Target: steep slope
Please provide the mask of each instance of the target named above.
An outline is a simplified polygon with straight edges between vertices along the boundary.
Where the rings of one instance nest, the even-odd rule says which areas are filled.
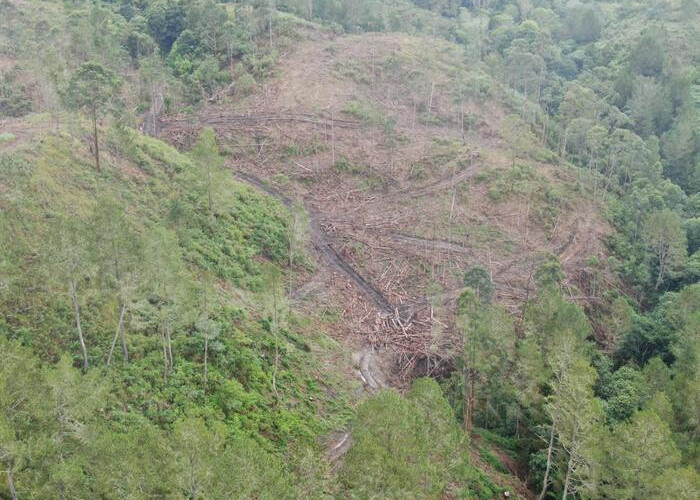
[[[264,182],[304,205],[312,222],[312,235],[322,232],[333,254],[325,257],[344,279],[355,284],[343,301],[349,330],[364,332],[372,343],[392,343],[392,335],[407,325],[429,332],[433,322],[450,323],[452,299],[460,292],[463,271],[477,264],[490,270],[498,299],[519,311],[532,285],[532,273],[545,253],[555,254],[564,266],[572,297],[586,304],[598,300],[597,292],[591,293],[591,282],[609,274],[599,263],[604,254],[602,239],[608,229],[591,197],[573,171],[551,162],[554,158],[509,110],[511,96],[481,70],[479,62],[467,61],[460,47],[437,39],[384,34],[365,34],[304,42],[285,56],[275,77],[259,93],[242,102],[210,105],[195,119],[163,118],[160,133],[176,145],[186,146],[203,126],[213,126],[229,154],[228,165],[241,176]],[[394,315],[401,324],[386,325],[386,317]],[[327,290],[338,290],[337,284],[328,283]]]
[[[338,351],[320,331],[326,326],[294,313],[284,302],[273,308],[273,294],[284,300],[282,269],[286,268],[289,216],[281,205],[225,177],[218,177],[214,222],[206,216],[206,187],[197,181],[194,161],[161,143],[129,130],[110,130],[102,173],[95,171],[86,148],[65,131],[58,135],[13,127],[19,138],[26,134],[32,138],[0,153],[0,217],[3,253],[2,336],[21,341],[44,359],[55,360],[65,352],[80,360],[66,285],[74,274],[90,366],[102,371],[107,358],[120,365],[127,361],[114,345],[115,331],[124,335],[129,364],[116,372],[115,390],[127,392],[125,404],[150,407],[148,414],[164,424],[193,406],[213,404],[253,435],[263,433],[277,443],[341,425],[354,379],[350,356]],[[203,306],[217,324],[210,340],[208,387],[201,385],[204,344],[208,327],[202,323]],[[235,389],[249,401],[241,407],[227,406],[223,395]],[[171,353],[163,359],[163,326],[172,338]],[[285,367],[273,368],[275,349],[284,349]],[[187,388],[192,391],[192,402],[178,401],[176,393]],[[128,279],[111,275],[109,260],[128,274]],[[130,390],[134,378],[148,380],[136,393]],[[275,393],[269,389],[269,376],[280,378]],[[80,269],[69,270],[70,258],[81,258]],[[284,314],[284,320],[270,328],[272,314]],[[289,405],[285,411],[277,406],[280,398]],[[317,366],[317,374],[302,367]],[[168,300],[178,307],[166,310]],[[27,312],[27,303],[36,314]]]

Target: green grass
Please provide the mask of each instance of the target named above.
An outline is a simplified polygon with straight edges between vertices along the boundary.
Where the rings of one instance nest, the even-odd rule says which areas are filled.
[[[493,453],[486,447],[481,446],[483,447],[479,447],[479,453],[482,459],[488,464],[495,470],[502,473],[507,474],[510,472],[507,469]]]
[[[0,134],[0,144],[7,143],[14,141],[16,137],[15,136],[14,134],[7,132],[3,132],[1,133]]]
[[[474,433],[481,437],[486,442],[497,446],[515,457],[518,449],[516,439],[512,437],[507,437],[491,432],[488,430],[480,428],[475,428]]]
[[[367,125],[383,125],[386,120],[385,114],[369,101],[365,100],[352,100],[347,102],[342,111],[346,114],[361,121]]]

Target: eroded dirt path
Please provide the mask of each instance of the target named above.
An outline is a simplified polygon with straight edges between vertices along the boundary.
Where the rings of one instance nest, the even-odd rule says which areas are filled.
[[[385,296],[354,269],[352,265],[339,254],[332,245],[332,238],[321,229],[318,214],[312,209],[306,208],[309,215],[309,223],[311,235],[311,243],[327,265],[345,275],[380,312],[387,314],[393,314],[396,308],[392,306]],[[241,181],[258,189],[275,198],[288,208],[292,208],[294,203],[291,199],[267,183],[256,177],[244,172],[235,172],[234,177]]]
[[[328,266],[335,270],[342,272],[365,296],[380,312],[391,314],[394,310],[386,298],[364,278],[333,248],[331,238],[320,228],[318,214],[312,210],[307,210],[309,214],[309,222],[311,234],[311,243]],[[375,392],[387,387],[384,378],[376,366],[374,348],[366,345],[358,355],[357,366],[358,374],[364,385],[370,392]],[[247,173],[238,171],[233,174],[236,179],[275,198],[286,207],[291,209],[294,205],[292,199],[260,179]],[[326,446],[326,453],[330,462],[337,466],[350,448],[352,443],[352,429],[347,429],[334,437]]]

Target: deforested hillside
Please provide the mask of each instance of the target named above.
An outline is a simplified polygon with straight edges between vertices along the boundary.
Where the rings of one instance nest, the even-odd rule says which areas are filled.
[[[642,1],[462,0],[95,0],[0,0],[0,499],[50,498],[297,499],[695,499],[698,495],[698,369],[700,202],[700,7],[695,0]]]
[[[513,97],[476,62],[472,65],[461,46],[423,36],[366,34],[303,42],[290,51],[261,90],[239,103],[211,103],[195,116],[163,118],[159,126],[161,137],[186,148],[204,126],[216,128],[222,147],[231,151],[227,162],[236,176],[256,179],[306,208],[315,230],[338,258],[359,274],[362,281],[334,268],[311,277],[312,282],[325,281],[324,287],[314,287],[322,303],[329,292],[342,289],[345,318],[377,344],[393,343],[383,318],[398,314],[403,323],[414,323],[423,343],[434,343],[440,359],[450,340],[433,335],[427,316],[440,323],[452,323],[465,269],[478,265],[487,270],[497,300],[517,311],[528,297],[536,267],[546,260],[559,258],[566,275],[564,286],[581,305],[603,300],[603,291],[615,282],[605,264],[603,239],[610,229],[601,213],[601,203],[579,173],[559,164],[555,156],[508,106]],[[337,276],[355,283],[349,290],[338,287]],[[401,345],[402,328],[395,328]]]

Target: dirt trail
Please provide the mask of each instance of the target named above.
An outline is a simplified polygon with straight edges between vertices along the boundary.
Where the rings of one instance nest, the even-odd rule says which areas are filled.
[[[38,136],[52,131],[55,127],[52,123],[43,122],[39,123],[29,123],[25,120],[19,119],[2,119],[0,122],[0,134],[4,133],[11,134],[12,139],[0,142],[0,152],[11,152],[15,150],[20,146],[33,140]]]
[[[385,297],[352,268],[332,246],[330,239],[320,228],[318,222],[318,214],[312,210],[308,210],[312,244],[330,267],[342,271],[363,293],[375,306],[379,310],[386,313],[392,313],[394,310]],[[367,346],[362,350],[358,363],[358,372],[365,386],[372,392],[380,390],[387,387],[374,362],[374,351],[372,347]],[[235,178],[275,198],[288,208],[291,208],[294,204],[291,199],[273,187],[256,177],[239,171],[234,173]],[[351,447],[352,439],[352,429],[347,429],[326,445],[326,453],[330,462],[336,466]]]
[[[309,214],[309,222],[311,234],[311,241],[314,247],[329,266],[344,273],[359,289],[368,300],[381,312],[388,314],[393,314],[395,309],[379,290],[378,290],[354,269],[333,247],[331,238],[320,228],[318,214],[314,210],[306,208]],[[290,198],[256,177],[243,172],[238,171],[233,174],[238,179],[256,188],[277,199],[290,209],[294,204]]]

